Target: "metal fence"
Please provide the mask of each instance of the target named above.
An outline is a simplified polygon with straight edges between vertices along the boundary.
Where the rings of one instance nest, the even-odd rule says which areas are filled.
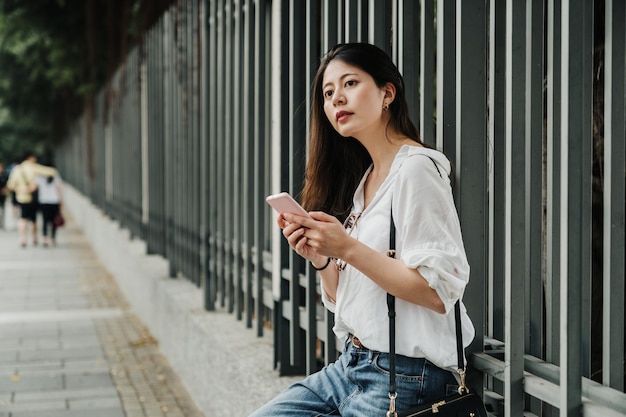
[[[625,4],[619,0],[429,1],[395,0],[180,0],[152,27],[100,95],[55,154],[64,178],[136,237],[146,240],[148,251],[168,258],[171,277],[182,276],[203,288],[206,309],[225,308],[261,335],[267,327],[273,328],[276,363],[282,374],[310,373],[337,357],[337,344],[331,329],[333,316],[320,306],[316,272],[289,250],[263,197],[278,190],[299,194],[306,157],[310,88],[319,56],[333,44],[347,40],[375,43],[391,54],[405,77],[409,102],[424,140],[444,151],[456,167],[455,195],[473,276],[464,298],[478,332],[469,357],[475,369],[473,386],[481,388],[495,415],[626,416],[624,323],[625,191]]]

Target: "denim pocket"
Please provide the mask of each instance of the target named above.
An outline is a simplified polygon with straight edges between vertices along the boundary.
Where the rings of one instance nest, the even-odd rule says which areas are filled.
[[[423,379],[425,360],[421,358],[408,358],[397,354],[395,366],[396,380],[400,381],[403,380],[409,382],[421,382]],[[390,368],[389,359],[389,354],[383,353],[376,353],[372,362],[372,366],[379,372],[388,376]]]

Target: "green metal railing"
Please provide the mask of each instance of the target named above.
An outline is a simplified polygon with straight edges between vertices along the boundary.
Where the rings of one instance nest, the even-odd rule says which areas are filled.
[[[179,0],[149,31],[96,100],[94,116],[85,115],[57,151],[57,162],[65,178],[135,237],[146,240],[148,252],[164,256],[169,262],[171,276],[188,279],[203,290],[206,310],[225,309],[262,335],[267,327],[273,328],[276,364],[283,375],[311,373],[338,356],[332,314],[321,307],[316,272],[287,247],[263,198],[278,190],[299,194],[306,159],[310,88],[320,55],[336,42],[359,41],[375,43],[390,53],[404,75],[411,109],[425,141],[444,151],[454,164],[457,176],[454,190],[472,274],[464,299],[477,330],[469,358],[474,367],[472,386],[482,389],[494,416],[626,416],[624,325],[625,321],[625,94],[626,9],[623,1],[543,0],[482,1],[478,0]]]

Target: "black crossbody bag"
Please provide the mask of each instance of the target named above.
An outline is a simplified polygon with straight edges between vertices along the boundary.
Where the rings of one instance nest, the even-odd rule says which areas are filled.
[[[462,339],[460,308],[460,299],[455,304],[456,339],[458,362],[457,371],[460,377],[460,386],[457,394],[443,398],[435,402],[414,407],[401,413],[397,413],[395,409],[395,400],[397,396],[395,379],[395,298],[392,294],[387,294],[387,298],[389,321],[389,338],[390,376],[389,388],[390,408],[385,417],[425,417],[429,416],[448,417],[488,417],[483,401],[477,394],[470,393],[465,383],[465,377],[466,369],[464,361],[464,351]],[[392,214],[390,230],[390,242],[388,256],[394,258],[396,254],[395,247],[395,226]]]

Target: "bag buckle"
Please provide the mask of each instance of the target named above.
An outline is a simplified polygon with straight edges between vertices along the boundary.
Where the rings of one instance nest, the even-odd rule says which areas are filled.
[[[468,394],[470,392],[468,387],[466,385],[466,369],[460,369],[460,368],[456,370],[460,377],[460,385],[458,389],[458,394],[463,395]]]
[[[447,403],[445,402],[447,401],[443,400],[436,403],[432,404],[431,408],[433,413],[438,413],[439,411],[439,407],[443,406]]]
[[[395,410],[395,400],[397,396],[397,392],[391,393],[391,392],[387,395],[389,395],[390,403],[389,410],[386,414],[386,417],[397,417],[397,413]]]

